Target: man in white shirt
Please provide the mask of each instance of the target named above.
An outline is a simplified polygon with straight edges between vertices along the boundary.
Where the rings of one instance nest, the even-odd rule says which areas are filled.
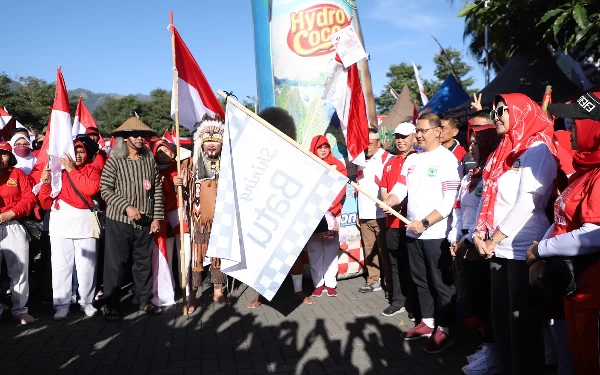
[[[367,283],[358,290],[363,293],[378,291],[382,289],[380,279],[380,275],[386,286],[390,279],[389,260],[385,241],[386,215],[373,200],[359,193],[358,198],[358,218],[357,223],[361,232],[365,257],[365,264],[368,274]],[[369,129],[369,147],[365,150],[366,166],[357,173],[357,184],[372,195],[381,199],[379,184],[381,180],[384,166],[392,155],[381,148],[381,143],[376,129]]]
[[[412,222],[407,226],[406,239],[412,278],[417,288],[422,321],[412,329],[402,334],[405,340],[429,338],[423,349],[427,353],[439,353],[452,343],[449,330],[454,318],[454,299],[455,291],[452,284],[451,261],[448,244],[445,239],[448,227],[447,222],[455,202],[460,183],[458,171],[460,164],[450,151],[440,144],[441,122],[438,116],[432,113],[427,113],[420,116],[416,128],[416,139],[423,152],[409,155],[404,163],[398,183],[394,186],[385,202],[388,206],[395,206],[408,196],[407,217]]]

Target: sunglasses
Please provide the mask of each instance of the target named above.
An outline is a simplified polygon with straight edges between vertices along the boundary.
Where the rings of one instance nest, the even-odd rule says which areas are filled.
[[[144,137],[144,133],[140,132],[130,132],[129,137],[134,138],[141,138],[139,137],[143,138]]]
[[[508,114],[508,110],[509,110],[507,106],[501,106],[495,109],[490,112],[490,117],[493,121],[496,117],[501,118],[505,112],[505,110]]]

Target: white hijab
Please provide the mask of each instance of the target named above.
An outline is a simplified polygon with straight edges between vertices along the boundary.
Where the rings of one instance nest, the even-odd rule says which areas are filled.
[[[21,157],[13,153],[16,157],[17,163],[15,167],[22,170],[28,177],[36,163],[37,159],[32,152],[26,157]],[[23,134],[15,134],[9,142],[13,148],[16,141],[20,139],[24,139],[31,145],[30,138]]]

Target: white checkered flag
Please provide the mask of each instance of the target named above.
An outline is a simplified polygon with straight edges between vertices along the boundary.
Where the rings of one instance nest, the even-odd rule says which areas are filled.
[[[221,258],[221,271],[248,285],[269,300],[274,297],[295,261],[327,210],[347,182],[347,178],[312,154],[300,148],[298,144],[261,119],[250,115],[238,106],[236,101],[228,99],[226,110],[226,118],[215,214],[208,249],[208,256]]]

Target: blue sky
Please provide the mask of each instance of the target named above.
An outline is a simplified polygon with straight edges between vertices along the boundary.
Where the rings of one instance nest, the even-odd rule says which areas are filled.
[[[57,67],[61,65],[68,89],[85,88],[96,92],[126,94],[147,93],[157,87],[170,89],[172,82],[172,65],[168,11],[174,10],[175,24],[214,89],[232,90],[240,99],[256,94],[253,28],[250,0],[223,0],[219,1],[197,0],[124,0],[82,1],[64,0],[53,2],[42,0],[12,1],[2,5],[4,13],[10,15],[3,20],[3,57],[0,69],[11,76],[34,76],[54,82]],[[464,51],[465,46],[462,39],[463,20],[456,17],[463,1],[456,1],[453,7],[448,0],[356,0],[367,52],[371,55],[370,66],[374,91],[377,96],[388,82],[385,76],[390,64],[413,61],[422,66],[421,78],[432,78],[434,66],[432,59],[439,49],[430,35],[434,34],[445,47],[451,46]],[[478,89],[484,86],[483,72],[471,56],[464,57],[474,68],[473,75]]]

